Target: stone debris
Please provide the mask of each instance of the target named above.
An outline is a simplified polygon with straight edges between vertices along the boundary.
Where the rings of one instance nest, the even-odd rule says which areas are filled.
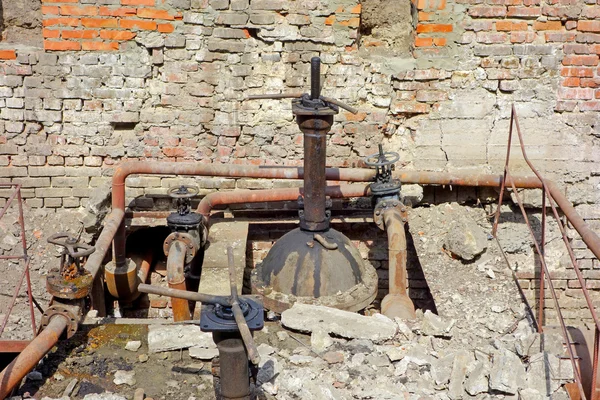
[[[489,386],[491,390],[493,390],[509,394],[516,394],[520,388],[525,388],[525,369],[519,357],[514,353],[506,349],[502,349],[494,353],[492,367],[490,374]]]
[[[141,341],[128,341],[125,347],[125,349],[130,351],[135,352],[141,347]]]
[[[211,333],[202,332],[199,326],[195,325],[149,325],[148,342],[149,351],[153,353],[183,349],[194,347],[200,347],[208,349],[216,349]]]
[[[445,238],[444,247],[454,255],[465,261],[469,261],[473,260],[487,249],[487,236],[474,220],[467,218],[463,218],[455,223],[448,232]]]
[[[134,386],[136,383],[135,375],[135,371],[131,371],[117,370],[114,375],[114,379],[113,381],[116,385],[120,385],[124,384],[130,386]]]
[[[68,384],[63,393],[63,397],[69,397],[75,388],[78,382],[78,379],[76,378],[71,379]]]
[[[218,356],[218,351],[216,347],[216,345],[214,348],[196,347],[190,347],[189,350],[189,356],[196,359],[205,360],[210,360]]]
[[[332,338],[330,337],[328,333],[322,330],[314,330],[311,335],[311,347],[315,352],[319,354],[325,352],[334,343]]]
[[[427,336],[446,337],[448,338],[452,336],[451,331],[455,323],[455,320],[446,321],[442,318],[428,310],[424,314],[420,329],[422,334]]]
[[[293,307],[283,312],[281,316],[282,323],[285,327],[304,332],[312,332],[316,330],[320,330],[347,338],[355,338],[366,339],[374,341],[382,341],[390,339],[397,333],[397,326],[392,320],[385,318],[369,317],[346,311],[339,310],[322,306],[308,305],[296,303]]]

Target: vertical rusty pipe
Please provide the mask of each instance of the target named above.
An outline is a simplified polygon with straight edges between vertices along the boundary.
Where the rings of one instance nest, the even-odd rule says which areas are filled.
[[[326,152],[326,131],[318,130],[304,131],[304,169],[305,173],[304,180],[304,213],[306,222],[309,223],[319,224],[325,221],[326,196],[325,192],[326,182],[325,172]]]
[[[406,266],[407,260],[407,249],[405,229],[401,214],[396,208],[389,208],[384,211],[383,216],[384,222],[388,237],[389,279],[389,294],[384,297],[381,307],[383,314],[391,318],[396,317],[406,319],[415,319],[415,311],[414,306],[408,295],[407,290],[408,283]]]
[[[38,334],[30,343],[0,374],[0,399],[6,398],[12,390],[37,364],[52,348],[58,341],[61,335],[66,328],[68,324],[67,318],[61,315],[56,315],[50,321],[47,327]]]
[[[186,244],[176,239],[170,246],[167,261],[167,276],[168,286],[173,289],[186,290],[184,271],[185,260],[186,256]],[[171,297],[171,301],[174,318],[174,321],[181,321],[190,320],[191,318],[188,302],[187,300],[174,297]]]

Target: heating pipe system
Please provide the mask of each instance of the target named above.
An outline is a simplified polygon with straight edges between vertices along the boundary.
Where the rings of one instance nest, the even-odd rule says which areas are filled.
[[[135,174],[184,175],[238,178],[248,177],[270,179],[303,179],[303,168],[279,168],[226,165],[216,165],[181,163],[154,163],[139,161],[126,161],[117,167],[113,176],[112,209],[104,220],[104,227],[95,245],[97,251],[88,257],[85,267],[95,278],[95,284],[91,294],[94,308],[100,312],[105,309],[102,282],[102,262],[114,240],[114,255],[116,259],[125,258],[125,180],[128,175]],[[55,316],[50,323],[5,370],[0,373],[0,395],[6,396],[55,344],[67,325],[66,318]],[[395,171],[393,176],[405,184],[464,186],[471,187],[501,187],[504,175],[459,173],[405,171]],[[596,257],[600,258],[600,238],[587,225],[555,183],[549,180],[544,180],[545,185],[566,217]],[[368,169],[345,169],[327,168],[326,173],[327,180],[354,182],[369,182],[375,177],[375,171]],[[513,176],[504,183],[523,189],[542,189],[542,182],[536,177]],[[205,207],[210,208],[217,204],[228,204],[227,198],[219,198],[215,195]],[[219,196],[238,196],[233,192],[225,192]],[[257,197],[256,202],[267,201]],[[347,197],[356,197],[355,193]],[[301,193],[299,188],[295,194]]]

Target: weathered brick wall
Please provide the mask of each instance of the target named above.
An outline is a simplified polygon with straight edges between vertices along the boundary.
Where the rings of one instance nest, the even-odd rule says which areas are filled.
[[[298,165],[302,163],[302,142],[287,101],[243,101],[248,94],[307,90],[310,57],[321,55],[326,94],[361,109],[357,116],[342,111],[329,139],[329,166],[359,166],[361,157],[376,151],[378,142],[401,153],[405,169],[464,171],[500,173],[504,161],[511,105],[516,106],[530,157],[544,175],[559,182],[593,228],[600,226],[600,144],[600,80],[598,64],[600,49],[600,6],[593,0],[420,0],[412,3],[412,15],[398,15],[399,19],[414,21],[412,55],[391,52],[392,41],[360,31],[362,7],[358,0],[43,0],[43,49],[0,42],[0,179],[23,183],[26,202],[35,207],[84,207],[90,193],[110,180],[114,164],[123,159]],[[133,177],[128,180],[127,198],[139,207],[153,207],[152,195],[163,194],[178,178]],[[273,186],[269,181],[194,179],[206,190]],[[513,173],[529,173],[515,146],[513,150]],[[584,249],[577,256],[592,270],[598,266]]]

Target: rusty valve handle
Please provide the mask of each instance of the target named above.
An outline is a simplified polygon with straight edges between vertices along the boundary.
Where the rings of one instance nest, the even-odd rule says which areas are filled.
[[[329,103],[344,109],[354,114],[358,114],[358,109],[350,106],[338,100],[320,95],[321,88],[320,83],[320,58],[314,56],[311,60],[311,90],[310,94],[296,93],[266,94],[248,95],[246,100],[269,99],[304,98],[303,97],[309,98],[314,101],[318,99],[326,103]]]
[[[187,198],[191,198],[195,196],[199,193],[199,189],[197,186],[185,185],[179,185],[181,186],[176,186],[169,188],[167,194],[172,198],[178,199]]]
[[[51,236],[47,239],[47,242],[56,245],[64,247],[72,258],[79,258],[90,255],[95,252],[95,247],[87,244],[82,243],[78,243],[76,239],[70,236],[69,233],[61,232],[62,233],[57,233]],[[78,251],[78,249],[82,249]]]

